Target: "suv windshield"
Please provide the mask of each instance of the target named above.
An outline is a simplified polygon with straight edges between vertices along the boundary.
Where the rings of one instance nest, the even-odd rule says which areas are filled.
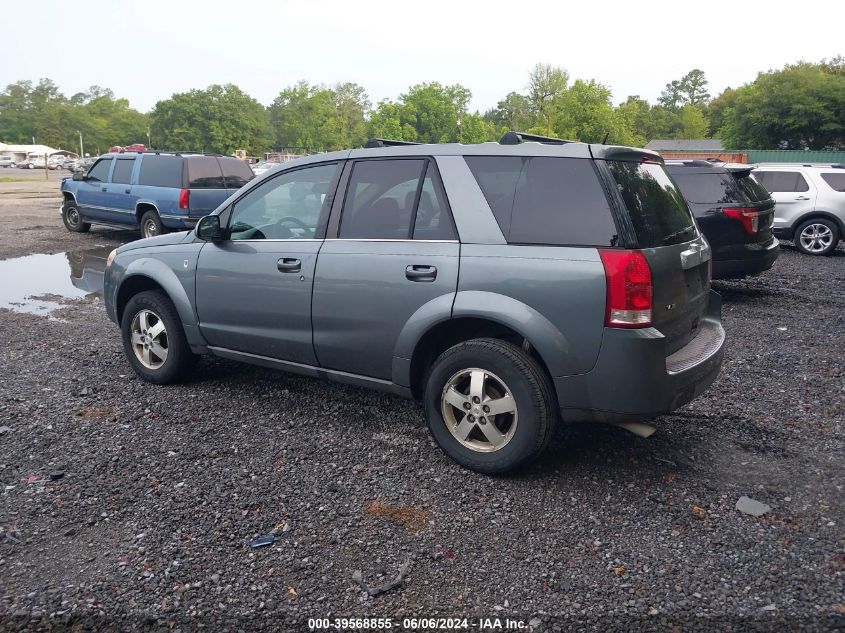
[[[639,246],[645,248],[664,246],[686,242],[696,237],[695,222],[683,197],[670,179],[662,164],[611,160],[607,162],[626,207],[634,228]]]

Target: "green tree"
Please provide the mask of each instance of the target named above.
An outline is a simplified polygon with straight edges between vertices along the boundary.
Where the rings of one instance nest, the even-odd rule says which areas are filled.
[[[679,109],[685,105],[704,106],[710,101],[710,95],[707,91],[708,82],[704,72],[699,69],[693,69],[680,79],[669,82],[658,100],[659,104],[670,109]]]
[[[535,126],[531,103],[527,96],[514,92],[506,94],[504,99],[498,102],[496,107],[484,113],[484,119],[499,131],[523,131]]]
[[[681,110],[679,119],[680,127],[674,138],[689,139],[696,139],[703,138],[707,135],[708,129],[708,123],[703,113],[701,108],[691,104],[685,104]]]
[[[158,102],[151,115],[151,129],[154,146],[167,149],[198,150],[231,154],[237,149],[244,149],[253,154],[258,154],[267,150],[273,143],[273,132],[267,112],[261,104],[234,85],[210,85],[207,89],[174,94],[171,98]]]
[[[281,91],[268,110],[276,133],[276,143],[278,147],[304,148],[311,151],[327,151],[363,145],[366,136],[366,124],[365,117],[370,108],[370,102],[362,86],[351,83],[340,84],[332,88],[310,84],[304,80]]]
[[[632,126],[625,112],[614,108],[611,101],[611,91],[605,86],[593,80],[586,81],[579,79],[574,82],[571,87],[553,100],[551,111],[551,128],[558,137],[593,143],[602,143],[607,139],[608,144],[633,145],[643,145],[643,138],[633,132]]]
[[[829,64],[798,63],[779,70],[759,74],[755,81],[736,89],[723,106],[722,117],[723,122],[718,135],[725,145],[733,148],[837,150],[845,148],[845,74]]]
[[[566,93],[569,80],[569,73],[564,69],[547,64],[537,63],[529,74],[528,91],[527,97],[534,119],[534,127],[546,134],[551,133],[551,124],[552,112],[555,108],[555,103]]]

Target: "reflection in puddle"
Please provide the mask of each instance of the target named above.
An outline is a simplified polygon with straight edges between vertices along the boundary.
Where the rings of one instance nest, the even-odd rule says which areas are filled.
[[[72,251],[52,255],[38,254],[0,261],[0,307],[19,312],[46,315],[62,307],[61,300],[81,298],[93,293],[102,295],[106,258],[113,247],[99,247],[92,249]]]

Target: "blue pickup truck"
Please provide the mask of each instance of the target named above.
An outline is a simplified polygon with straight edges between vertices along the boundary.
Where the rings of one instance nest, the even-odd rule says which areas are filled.
[[[139,229],[143,237],[150,237],[174,230],[192,229],[198,219],[211,212],[230,195],[255,176],[246,162],[233,157],[192,153],[154,152],[129,152],[101,156],[84,175],[79,173],[62,181],[61,189],[64,200],[61,209],[62,220],[69,231],[86,233],[92,224]]]

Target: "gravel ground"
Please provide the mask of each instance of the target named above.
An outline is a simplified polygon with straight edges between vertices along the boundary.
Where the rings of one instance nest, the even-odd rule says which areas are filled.
[[[201,362],[190,384],[159,388],[136,379],[122,353],[119,336],[96,297],[69,302],[51,318],[0,310],[0,513],[0,621],[7,629],[91,628],[307,630],[308,617],[392,617],[398,629],[403,617],[459,617],[514,619],[533,630],[828,630],[845,626],[845,468],[845,249],[823,260],[803,256],[786,246],[774,269],[759,278],[715,285],[723,293],[727,351],[722,375],[706,395],[674,414],[654,421],[659,432],[645,440],[611,427],[585,425],[560,431],[541,462],[516,476],[490,478],[463,471],[442,455],[428,436],[419,406],[394,397],[213,359]],[[32,203],[26,213],[13,213],[6,199],[0,207],[0,258],[133,239],[130,233],[100,231],[80,236],[64,233],[53,200]],[[772,509],[758,519],[735,510],[741,495],[766,503]],[[389,584],[402,570],[406,575],[398,586],[372,596],[361,588]],[[274,545],[252,550],[251,539],[273,533]]]

